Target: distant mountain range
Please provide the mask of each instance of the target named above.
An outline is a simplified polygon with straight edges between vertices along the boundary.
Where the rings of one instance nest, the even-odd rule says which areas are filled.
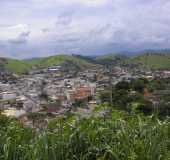
[[[18,60],[6,58],[0,58],[0,70],[6,70],[11,72],[20,74],[25,73],[33,68],[41,68],[56,65],[62,65],[70,69],[79,69],[77,70],[89,68],[98,67],[101,65],[121,65],[132,66],[134,65],[143,68],[148,67],[146,68],[157,69],[170,69],[170,55],[168,51],[166,52],[168,53],[154,53],[150,52],[150,53],[141,54],[134,56],[130,56],[118,54],[109,54],[101,56],[89,57],[78,55],[59,55],[42,58],[35,58],[27,60]]]

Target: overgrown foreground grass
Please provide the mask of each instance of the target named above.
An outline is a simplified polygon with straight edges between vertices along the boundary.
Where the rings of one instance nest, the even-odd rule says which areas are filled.
[[[25,128],[15,120],[0,116],[0,160],[166,160],[170,159],[170,124],[168,119],[161,121],[153,117],[147,117],[136,115],[128,115],[127,113],[116,111],[112,111],[112,113],[101,117],[93,116],[89,118],[77,118],[77,116],[71,115],[66,118],[62,117],[56,119],[50,123],[47,129],[38,133],[31,129]]]

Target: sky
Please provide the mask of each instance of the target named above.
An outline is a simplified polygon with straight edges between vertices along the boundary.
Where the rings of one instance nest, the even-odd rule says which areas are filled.
[[[95,55],[110,53],[115,53],[127,51],[135,51],[147,49],[164,49],[170,48],[170,0],[0,0],[0,57],[22,58],[41,57],[59,54],[72,54]]]

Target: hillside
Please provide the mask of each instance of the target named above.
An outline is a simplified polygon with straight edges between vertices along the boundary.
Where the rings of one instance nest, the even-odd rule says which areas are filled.
[[[44,58],[38,58],[30,60],[19,60],[3,58],[0,58],[0,66],[1,70],[7,70],[11,72],[20,74],[24,73],[28,71],[33,67],[46,67],[54,65],[62,65],[67,68],[68,68],[76,69],[74,68],[81,69],[96,67],[99,65],[94,64],[87,60],[83,59],[82,59],[79,57],[68,55],[55,55],[57,56],[52,56]]]
[[[142,68],[161,69],[170,69],[170,55],[168,54],[161,54],[151,53],[149,54],[144,54],[136,56],[130,57],[129,57],[122,55],[108,54],[110,55],[99,56],[94,59],[95,58],[86,57],[78,55],[59,55],[42,58],[37,58],[29,60],[18,60],[6,58],[0,58],[0,70],[6,70],[15,73],[21,74],[26,72],[35,67],[39,68],[40,67],[46,67],[54,65],[61,65],[68,69],[81,69],[98,67],[101,65],[121,65],[134,66]]]
[[[75,56],[71,55],[55,55],[57,56],[52,56],[44,58],[32,59],[34,60],[27,61],[28,64],[32,66],[41,67],[46,67],[54,65],[63,65],[65,67],[75,67],[79,69],[91,68],[92,67],[97,67],[97,65],[92,63],[91,62],[80,57]]]
[[[27,63],[21,60],[17,60],[9,59],[7,62],[7,64],[5,66],[6,69],[12,72],[17,73],[19,74],[24,73],[30,70],[31,69],[31,65],[30,65]]]
[[[152,53],[148,54],[144,54],[137,56],[132,57],[126,60],[126,64],[131,65],[135,65],[142,68],[147,68],[145,67],[152,69],[170,69],[170,55],[168,54],[161,54]]]
[[[107,54],[109,55],[100,56],[96,58],[96,62],[100,63],[98,64],[107,65],[119,65],[123,64],[123,63],[127,58],[128,60],[128,57],[124,55],[114,54]]]
[[[26,62],[25,62],[21,60],[12,59],[6,58],[0,58],[0,67],[1,71],[9,71],[11,72],[20,74],[30,70],[31,69],[31,65]]]

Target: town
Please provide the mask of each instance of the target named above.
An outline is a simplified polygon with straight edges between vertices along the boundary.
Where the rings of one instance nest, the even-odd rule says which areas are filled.
[[[32,69],[29,73],[21,75],[14,74],[8,73],[1,73],[0,86],[0,109],[2,114],[10,117],[14,117],[20,120],[25,126],[34,127],[42,127],[46,126],[49,120],[60,115],[62,115],[68,112],[73,111],[84,115],[89,113],[89,111],[97,105],[101,104],[100,93],[105,90],[107,90],[111,87],[119,82],[124,81],[131,81],[131,80],[143,77],[149,80],[161,77],[162,78],[170,78],[170,71],[166,70],[156,71],[135,69],[131,70],[126,67],[116,66],[109,67],[101,66],[97,68],[86,69],[76,72],[73,70],[65,70],[63,66],[58,65],[54,65],[50,67],[46,67],[39,69]],[[44,116],[36,123],[32,119],[33,115],[40,116]]]

